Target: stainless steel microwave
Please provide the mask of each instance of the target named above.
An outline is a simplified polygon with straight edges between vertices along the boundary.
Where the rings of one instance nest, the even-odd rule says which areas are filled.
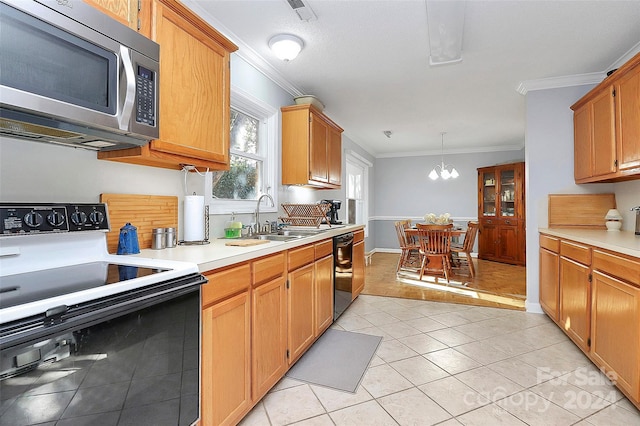
[[[9,137],[55,143],[98,150],[109,150],[141,146],[159,137],[159,45],[80,0],[0,0],[0,134]]]

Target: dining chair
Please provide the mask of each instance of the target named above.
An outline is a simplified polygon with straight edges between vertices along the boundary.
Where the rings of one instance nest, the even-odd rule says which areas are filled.
[[[450,226],[443,229],[433,229],[435,226],[426,225],[418,226],[418,233],[420,248],[419,252],[422,257],[419,279],[421,280],[425,273],[431,275],[432,273],[443,274],[449,284],[450,280],[451,268],[451,250],[450,248],[452,235]],[[440,265],[435,265],[429,266],[430,262],[436,264],[435,259],[439,259]]]
[[[461,267],[466,264],[468,268],[471,278],[475,277],[475,269],[471,255],[477,234],[478,230],[478,222],[467,222],[467,228],[462,246],[452,246],[451,251],[456,254],[456,260],[457,266]]]
[[[405,268],[413,264],[419,263],[419,246],[411,236],[407,235],[406,230],[411,227],[411,220],[409,219],[395,222],[395,226],[399,243],[401,249],[401,253],[396,272],[400,272],[400,269]]]

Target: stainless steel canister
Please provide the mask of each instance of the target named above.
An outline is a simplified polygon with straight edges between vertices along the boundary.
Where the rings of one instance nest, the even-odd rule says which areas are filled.
[[[152,228],[152,248],[157,250],[166,248],[166,235],[165,228]]]
[[[177,241],[176,228],[170,227],[169,228],[165,228],[165,247],[167,248],[171,248],[176,247],[177,243]]]

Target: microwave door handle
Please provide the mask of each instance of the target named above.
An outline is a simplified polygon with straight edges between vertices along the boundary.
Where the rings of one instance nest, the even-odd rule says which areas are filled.
[[[119,118],[119,128],[124,131],[129,130],[129,124],[134,105],[136,90],[135,74],[132,61],[131,60],[129,48],[121,45],[120,48],[120,54],[122,61],[126,83],[126,91],[124,100]]]

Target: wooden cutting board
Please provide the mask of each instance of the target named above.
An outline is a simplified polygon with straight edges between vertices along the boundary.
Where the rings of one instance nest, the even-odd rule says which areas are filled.
[[[609,209],[616,208],[615,194],[609,193],[604,194],[549,194],[548,199],[549,218],[548,223],[549,228],[567,227],[572,228],[583,228],[606,229],[605,220],[604,218]]]
[[[250,239],[244,239],[240,240],[235,240],[229,241],[224,244],[227,246],[231,246],[246,247],[251,246],[268,243],[269,241],[270,240]]]
[[[140,195],[128,194],[105,194],[100,195],[101,203],[107,203],[111,229],[107,236],[108,251],[116,254],[120,228],[129,222],[137,228],[138,239],[140,248],[150,248],[152,239],[152,228],[173,227],[177,229],[178,221],[178,197],[173,196]]]

